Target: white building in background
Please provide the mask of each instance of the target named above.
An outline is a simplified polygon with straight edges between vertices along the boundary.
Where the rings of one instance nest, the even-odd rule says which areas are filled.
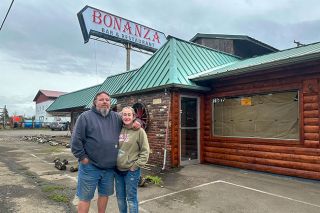
[[[70,123],[70,114],[64,113],[59,114],[55,114],[53,115],[46,112],[46,110],[60,95],[67,94],[64,92],[57,91],[43,90],[39,90],[34,99],[32,100],[35,102],[36,106],[35,120],[36,122],[40,122],[46,125],[50,124],[51,122],[60,121],[69,121]]]

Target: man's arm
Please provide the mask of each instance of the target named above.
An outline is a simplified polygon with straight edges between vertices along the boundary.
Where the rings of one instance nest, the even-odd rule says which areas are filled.
[[[133,127],[132,125],[133,129],[137,130],[141,128],[142,126],[142,121],[138,118],[136,118],[133,123]]]
[[[88,158],[87,154],[85,153],[84,146],[85,140],[86,124],[85,117],[82,115],[80,115],[77,120],[75,125],[74,130],[72,134],[71,143],[71,150],[74,156],[80,161],[81,161],[86,158]]]

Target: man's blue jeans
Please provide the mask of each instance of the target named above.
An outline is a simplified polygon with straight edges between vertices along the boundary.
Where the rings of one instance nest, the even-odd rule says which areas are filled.
[[[134,171],[120,172],[116,173],[115,177],[116,183],[116,194],[117,198],[118,206],[120,213],[127,213],[128,208],[130,213],[138,213],[138,201],[137,190],[141,172],[139,167],[138,169]]]

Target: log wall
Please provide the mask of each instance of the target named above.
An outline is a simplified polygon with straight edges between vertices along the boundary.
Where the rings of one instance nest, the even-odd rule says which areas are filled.
[[[267,71],[262,75],[248,76],[228,79],[212,82],[213,92],[204,99],[204,120],[202,129],[201,138],[203,144],[202,153],[202,162],[217,164],[240,168],[293,176],[320,180],[320,150],[319,146],[320,140],[320,123],[319,119],[320,93],[320,66],[305,68],[305,69],[287,69],[280,72]],[[216,97],[233,96],[266,92],[285,91],[290,89],[299,90],[300,130],[300,140],[285,140],[265,139],[243,138],[217,137],[212,134],[212,98]]]

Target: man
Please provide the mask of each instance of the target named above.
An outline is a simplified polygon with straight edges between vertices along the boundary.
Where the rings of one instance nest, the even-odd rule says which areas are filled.
[[[105,212],[108,201],[108,196],[112,195],[114,191],[114,169],[116,165],[118,150],[118,141],[122,126],[122,120],[119,114],[110,110],[110,95],[104,91],[98,93],[93,100],[93,107],[88,111],[81,114],[77,120],[71,139],[71,148],[72,152],[79,162],[77,193],[79,198],[78,209],[79,213],[86,213],[89,212],[90,202],[94,195],[95,189],[98,188],[98,197],[97,204],[99,213]],[[140,123],[136,122],[135,126],[140,127]]]

